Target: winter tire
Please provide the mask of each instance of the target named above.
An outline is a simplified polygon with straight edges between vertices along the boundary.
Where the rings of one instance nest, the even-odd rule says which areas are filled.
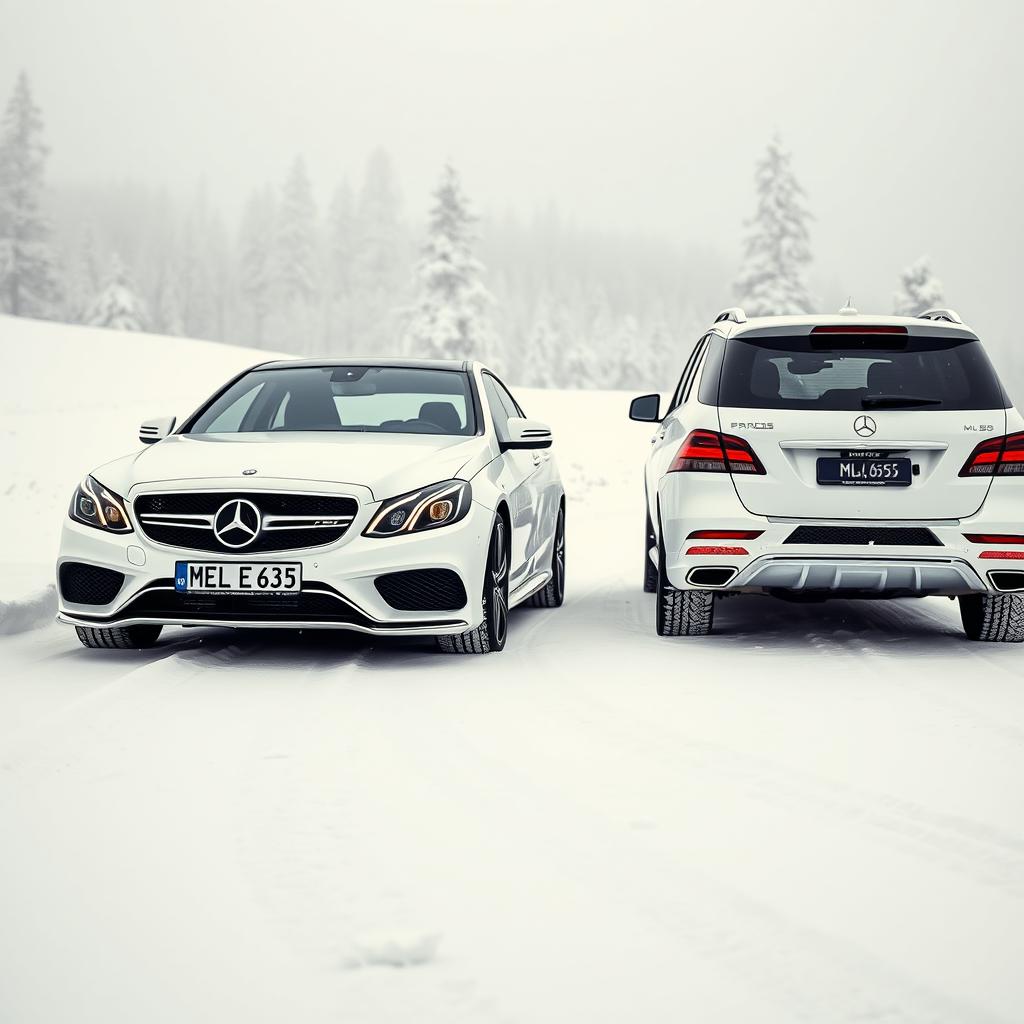
[[[711,633],[714,609],[714,592],[701,590],[679,590],[670,584],[665,567],[666,560],[663,544],[659,542],[658,549],[659,553],[656,592],[656,629],[659,636],[704,636]]]
[[[651,556],[650,551],[658,545],[649,511],[645,515],[644,564],[643,587],[645,593],[656,593],[658,586],[658,568]]]
[[[508,613],[509,551],[507,526],[500,516],[494,524],[489,542],[487,565],[485,570],[482,599],[483,607],[483,620],[478,627],[460,634],[441,636],[437,638],[441,650],[454,654],[483,654],[500,651],[504,648],[507,635]]]
[[[980,594],[960,596],[959,600],[962,624],[966,635],[970,640],[977,641],[1018,643],[1024,641],[1024,595],[1014,594]]]
[[[76,632],[81,643],[87,648],[100,649],[139,649],[152,648],[156,643],[163,627],[159,625],[142,625],[103,628],[83,627],[76,626]]]
[[[529,597],[526,603],[530,606],[548,608],[558,607],[562,605],[564,598],[565,576],[565,514],[564,507],[560,507],[557,518],[551,567],[551,577],[544,587]]]

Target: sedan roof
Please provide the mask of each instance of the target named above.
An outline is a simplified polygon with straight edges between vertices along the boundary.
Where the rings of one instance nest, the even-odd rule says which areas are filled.
[[[373,366],[418,369],[432,369],[467,372],[471,365],[469,361],[461,360],[383,358],[368,356],[364,358],[353,358],[349,357],[333,359],[328,357],[309,359],[294,359],[276,360],[258,364],[260,369],[306,368],[346,366]]]

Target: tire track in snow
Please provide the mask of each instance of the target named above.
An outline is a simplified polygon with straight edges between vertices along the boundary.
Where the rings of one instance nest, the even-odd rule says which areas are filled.
[[[462,792],[445,798],[460,803],[471,814],[493,805],[495,794],[515,793],[519,803],[543,809],[537,820],[559,822],[556,845],[551,849],[552,871],[588,885],[596,902],[624,905],[627,913],[638,913],[656,925],[664,940],[671,936],[681,955],[695,955],[712,970],[722,973],[725,986],[741,984],[757,993],[758,1020],[852,1021],[875,1020],[961,1024],[998,1019],[974,1006],[930,991],[852,943],[806,926],[776,909],[738,893],[690,865],[680,864],[673,850],[657,847],[657,836],[612,829],[590,807],[548,783],[534,756],[532,776],[485,747],[487,736],[463,729],[448,705],[427,716],[420,706],[414,714],[400,701],[386,709],[387,721],[402,716],[401,733],[408,739],[410,730],[420,730],[419,745],[437,751],[448,767],[438,773],[446,785],[457,779]],[[554,925],[551,907],[544,910],[546,924]],[[526,846],[542,840],[538,836],[526,838]],[[499,827],[500,814],[490,825]]]

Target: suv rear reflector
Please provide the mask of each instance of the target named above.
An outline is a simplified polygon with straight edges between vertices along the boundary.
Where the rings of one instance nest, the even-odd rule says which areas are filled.
[[[705,540],[752,540],[761,536],[764,531],[756,530],[699,530],[691,532],[687,537],[688,540],[700,539]],[[1024,537],[1020,541],[1024,544]]]
[[[686,555],[712,555],[721,556],[748,555],[749,553],[745,548],[738,546],[694,546],[687,549]]]

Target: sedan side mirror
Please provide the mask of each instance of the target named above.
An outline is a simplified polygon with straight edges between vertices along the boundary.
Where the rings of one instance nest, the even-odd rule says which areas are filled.
[[[507,423],[508,440],[499,440],[500,451],[532,449],[543,449],[551,447],[553,441],[552,432],[547,425],[538,421],[519,417],[510,417]]]
[[[649,394],[632,399],[629,413],[630,419],[643,422],[660,422],[660,394]]]
[[[139,440],[144,444],[154,444],[172,433],[176,422],[176,417],[166,417],[147,420],[139,428]]]

